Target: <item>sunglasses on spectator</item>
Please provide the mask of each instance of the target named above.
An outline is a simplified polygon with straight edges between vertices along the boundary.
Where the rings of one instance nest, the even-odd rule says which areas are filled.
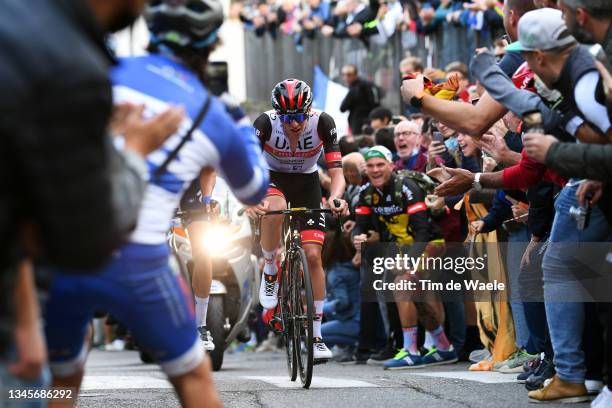
[[[279,116],[282,123],[290,123],[294,121],[299,123],[303,123],[307,118],[308,115],[305,113],[299,113],[295,114],[282,114]]]

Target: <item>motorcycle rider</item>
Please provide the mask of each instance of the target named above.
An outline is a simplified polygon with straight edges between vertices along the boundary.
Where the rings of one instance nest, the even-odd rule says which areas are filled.
[[[261,114],[253,123],[263,150],[263,155],[270,169],[271,185],[265,198],[258,206],[248,209],[249,216],[264,215],[266,211],[286,209],[288,203],[293,207],[320,208],[322,200],[317,162],[323,150],[331,179],[330,195],[326,203],[335,214],[348,213],[347,203],[342,198],[345,185],[335,123],[332,117],[326,113],[311,108],[313,95],[310,88],[305,82],[298,79],[287,79],[278,83],[272,90],[271,100],[273,109]],[[301,238],[312,281],[315,312],[313,353],[315,360],[328,360],[333,355],[322,340],[321,325],[325,295],[325,277],[322,265],[321,253],[325,235],[325,216],[321,214],[301,217]],[[261,219],[261,244],[265,262],[259,296],[261,305],[268,310],[277,306],[278,283],[277,279],[278,267],[276,259],[284,216],[268,216]]]
[[[217,203],[211,197],[215,185],[217,173],[211,168],[205,168],[202,172],[199,179],[192,183],[181,199],[180,208],[185,211],[194,210],[204,210],[206,214],[200,214],[188,217],[186,226],[189,238],[191,243],[203,242],[210,226],[209,218],[214,217],[219,208]],[[213,351],[215,347],[213,339],[206,322],[213,271],[211,255],[203,245],[191,245],[193,264],[191,272],[192,289],[194,294],[196,321],[203,346],[208,351]],[[240,128],[246,127],[245,131],[252,128],[249,118],[239,105],[235,104],[228,94],[224,93],[219,97],[225,106],[228,113]]]

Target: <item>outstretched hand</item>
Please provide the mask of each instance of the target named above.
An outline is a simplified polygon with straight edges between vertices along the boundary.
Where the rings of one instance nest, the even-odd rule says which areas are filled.
[[[111,124],[115,131],[120,131],[124,136],[126,148],[145,156],[158,148],[172,135],[177,131],[184,116],[184,109],[180,107],[172,107],[148,119],[143,119],[144,105],[133,105],[131,106],[124,106],[115,111],[119,118],[115,117]]]
[[[430,170],[427,174],[432,177],[437,179],[444,182],[435,188],[434,193],[439,196],[449,196],[462,194],[468,191],[472,188],[474,180],[474,174],[467,170],[443,167],[442,168],[450,177],[450,179],[442,180],[437,176],[444,173],[436,172],[437,169]]]

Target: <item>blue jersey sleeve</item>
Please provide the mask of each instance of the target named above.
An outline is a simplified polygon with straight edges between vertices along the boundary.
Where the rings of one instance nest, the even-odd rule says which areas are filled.
[[[221,158],[220,166],[219,170],[232,189],[233,192],[240,201],[248,205],[254,205],[259,203],[265,196],[269,183],[269,173],[265,162],[262,155],[258,140],[255,135],[253,127],[249,125],[237,125],[233,126],[234,134],[228,136],[228,142],[224,153]]]

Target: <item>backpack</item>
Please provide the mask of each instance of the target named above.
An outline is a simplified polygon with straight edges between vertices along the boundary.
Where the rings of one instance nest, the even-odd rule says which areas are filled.
[[[398,170],[396,173],[394,189],[393,204],[399,207],[403,206],[403,184],[405,179],[407,178],[411,180],[423,191],[424,195],[433,194],[434,189],[438,184],[425,173],[408,170]],[[370,184],[365,191],[366,191],[364,199],[368,206],[372,206],[372,198],[374,191],[374,187]]]

